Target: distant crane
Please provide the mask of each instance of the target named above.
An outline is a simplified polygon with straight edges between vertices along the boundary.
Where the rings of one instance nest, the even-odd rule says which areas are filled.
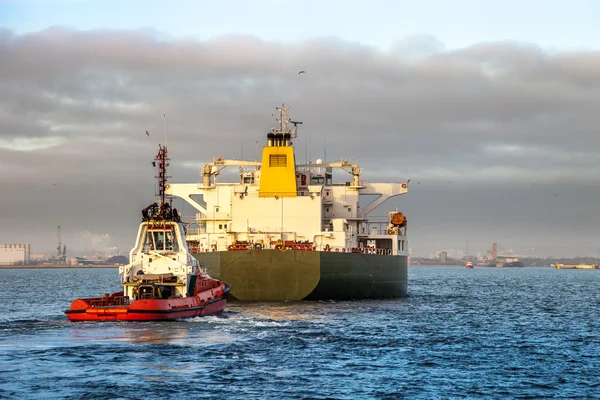
[[[508,261],[519,260],[519,256],[514,254],[512,250],[504,248],[496,242],[494,242],[491,249],[487,250],[486,262],[491,265],[493,264],[500,265],[504,262]],[[499,255],[499,249],[503,253]]]
[[[57,237],[58,241],[57,252],[57,257],[60,261],[62,257],[61,249],[62,247],[61,239],[61,235],[60,226],[57,226]]]
[[[67,246],[65,244],[63,247],[61,240],[61,235],[60,226],[57,226],[57,237],[58,241],[57,252],[57,259],[58,259],[60,263],[66,263],[66,250]]]

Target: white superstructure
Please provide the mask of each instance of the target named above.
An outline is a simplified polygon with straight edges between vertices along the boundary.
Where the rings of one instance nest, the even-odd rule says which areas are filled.
[[[378,206],[391,197],[406,193],[408,189],[408,182],[394,183],[370,183],[360,180],[361,168],[345,158],[339,162],[296,164],[294,150],[290,140],[296,136],[296,122],[287,119],[287,107],[277,107],[280,112],[279,127],[267,135],[268,143],[263,149],[262,161],[247,161],[233,160],[217,157],[202,167],[202,182],[187,184],[170,184],[165,189],[168,194],[182,198],[197,210],[196,218],[188,219],[187,241],[192,252],[207,252],[233,250],[249,248],[287,248],[313,250],[398,255],[408,255],[408,245],[406,235],[406,219],[402,213],[390,211],[386,219],[376,222],[368,220],[368,215]],[[216,181],[220,171],[227,167],[237,167],[240,172],[238,182],[223,183]],[[375,195],[377,199],[363,208],[358,207],[361,195]],[[334,184],[333,174],[335,170],[345,171],[349,178]],[[294,123],[292,131],[286,127],[288,123]]]

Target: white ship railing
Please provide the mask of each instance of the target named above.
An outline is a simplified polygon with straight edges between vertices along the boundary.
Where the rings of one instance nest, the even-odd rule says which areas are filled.
[[[372,247],[367,249],[368,248],[363,248],[359,247],[353,248],[340,247],[334,246],[328,250],[322,249],[318,250],[324,252],[348,253],[376,254],[379,255],[392,255],[392,249],[382,248],[376,248]]]

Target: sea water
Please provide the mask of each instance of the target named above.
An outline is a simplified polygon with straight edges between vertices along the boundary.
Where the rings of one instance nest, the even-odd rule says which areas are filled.
[[[50,398],[73,399],[130,399],[149,398],[263,399],[530,398],[600,398],[600,270],[558,270],[547,268],[506,269],[450,267],[410,267],[409,272],[409,296],[405,299],[308,302],[230,302],[223,315],[168,322],[70,323],[63,313],[73,298],[102,295],[119,289],[117,269],[0,269],[0,397],[12,399]]]

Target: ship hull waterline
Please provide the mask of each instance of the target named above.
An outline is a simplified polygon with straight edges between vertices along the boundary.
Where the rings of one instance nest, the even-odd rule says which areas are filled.
[[[226,282],[231,286],[230,298],[242,301],[333,300],[399,298],[407,296],[407,256],[312,251],[252,249],[235,251],[221,251],[192,254],[210,275]]]
[[[138,300],[129,305],[125,305],[121,306],[117,305],[112,306],[90,307],[84,305],[82,300],[74,300],[72,307],[64,312],[70,321],[78,322],[93,321],[160,321],[187,318],[201,317],[219,314],[224,311],[226,304],[226,298],[218,298],[211,301],[199,304],[198,300],[193,297],[188,298],[172,299],[160,299]]]

